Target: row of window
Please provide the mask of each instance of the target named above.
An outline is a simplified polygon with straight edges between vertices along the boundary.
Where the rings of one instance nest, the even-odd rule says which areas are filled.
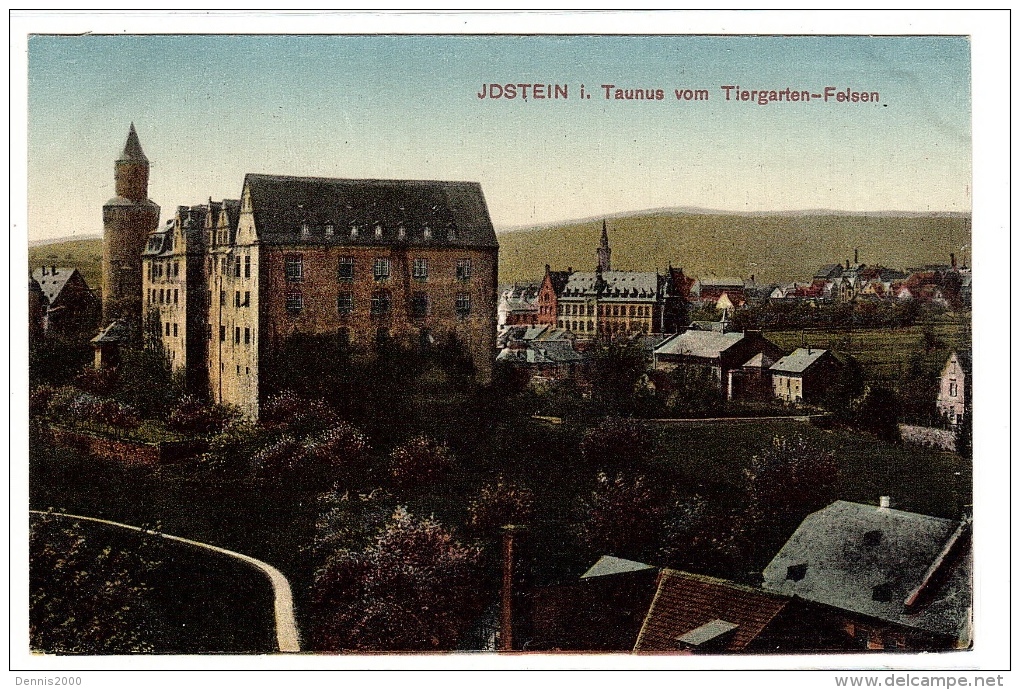
[[[178,278],[180,268],[179,261],[149,261],[147,267],[147,277],[150,282],[162,278]]]
[[[178,323],[165,322],[161,325],[157,323],[157,331],[161,332],[166,337],[178,337]]]
[[[158,292],[155,288],[151,288],[148,292],[147,297],[148,304],[178,304],[179,298],[179,293],[178,289],[159,289]]]
[[[209,274],[212,274],[215,268],[219,268],[220,273],[225,274],[232,273],[234,277],[238,278],[242,277],[247,278],[251,278],[251,255],[230,257],[222,256],[218,260],[211,256],[207,258],[207,270]]]
[[[302,239],[309,239],[313,238],[313,228],[307,223],[302,223],[300,227],[300,231]],[[327,223],[323,228],[323,235],[328,238],[332,238],[338,234],[336,226],[332,223]],[[373,233],[375,238],[382,238],[388,234],[381,224],[374,225]],[[407,230],[403,225],[399,225],[396,229],[396,237],[399,239],[407,239]],[[349,237],[355,239],[360,236],[361,231],[357,225],[351,225],[349,228]],[[422,228],[422,238],[426,240],[431,240],[433,236],[433,232],[427,225]],[[456,233],[454,228],[448,228],[448,239],[452,241],[456,240]]]
[[[652,313],[652,306],[631,305],[608,305],[599,304],[597,312],[599,316],[628,316],[628,311],[630,317],[650,317]],[[596,312],[595,305],[573,304],[565,304],[561,303],[556,306],[558,315],[583,316],[594,316]]]
[[[250,327],[243,327],[243,343],[247,345],[252,343],[252,332]],[[239,345],[242,341],[242,328],[236,325],[234,328],[233,342]],[[219,326],[219,336],[220,342],[226,342],[227,338],[227,328],[224,324]],[[211,339],[212,331],[212,326],[207,323],[207,339]]]
[[[285,256],[285,277],[288,282],[304,282],[305,274],[302,254],[293,254]],[[347,256],[339,258],[337,274],[338,280],[346,282],[354,281],[356,277],[354,257]],[[377,282],[390,279],[392,272],[392,263],[390,259],[384,258],[376,258],[373,263],[373,277]],[[412,268],[412,278],[423,282],[429,279],[429,258],[419,257],[413,259]],[[467,281],[472,278],[472,264],[470,259],[458,259],[456,266],[456,280]]]
[[[390,292],[385,290],[379,290],[372,293],[370,304],[370,313],[374,315],[383,315],[392,312],[392,296]],[[411,295],[410,308],[411,316],[420,318],[430,315],[430,302],[428,294],[421,292],[416,292]],[[338,294],[337,305],[338,314],[347,315],[355,312],[355,302],[353,292],[343,291]],[[303,294],[299,292],[289,292],[286,297],[286,310],[292,314],[300,314],[304,308]],[[467,293],[457,293],[455,300],[455,313],[460,316],[465,316],[471,314],[471,295]]]
[[[597,328],[594,321],[575,321],[561,319],[557,321],[557,328],[566,329],[576,333],[587,332],[610,333],[629,332],[622,324],[616,323],[599,322]],[[632,331],[643,333],[649,332],[647,323],[642,323]]]

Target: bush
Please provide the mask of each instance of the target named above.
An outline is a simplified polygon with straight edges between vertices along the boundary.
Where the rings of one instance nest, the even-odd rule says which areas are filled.
[[[186,395],[172,409],[167,420],[167,426],[170,430],[185,434],[213,434],[222,432],[237,414],[225,407],[206,403],[191,395]]]
[[[301,465],[305,456],[305,446],[291,435],[286,435],[257,452],[252,460],[256,476],[263,479],[288,479]]]
[[[671,493],[662,489],[642,475],[609,474],[598,472],[595,488],[579,501],[577,530],[582,541],[589,550],[596,554],[609,554],[634,558],[649,558],[656,554],[668,520],[679,504]]]
[[[501,477],[494,483],[484,486],[476,497],[468,505],[469,520],[468,524],[471,529],[481,532],[492,532],[506,525],[527,523],[532,519],[534,504],[534,496],[531,490],[511,484]]]
[[[153,557],[155,546],[149,539],[141,538],[139,544],[131,548],[112,548],[87,536],[80,524],[49,516],[32,517],[29,537],[30,545],[30,645],[33,650],[59,654],[122,654],[153,651],[148,596],[153,590],[148,581],[151,574],[160,564]]]
[[[319,650],[410,651],[452,650],[477,615],[480,606],[478,561],[480,550],[460,545],[443,526],[431,519],[419,520],[399,506],[370,545],[363,549],[343,549],[336,551],[316,574],[313,587],[313,615],[316,622],[313,643]]]
[[[447,445],[425,436],[419,436],[408,441],[394,449],[390,456],[390,472],[396,484],[406,486],[424,484],[434,481],[453,465],[454,459]]]
[[[54,397],[59,390],[49,385],[42,385],[33,389],[29,395],[29,411],[30,417],[36,417],[47,414],[51,403]]]
[[[332,410],[320,399],[310,399],[302,397],[292,391],[284,391],[278,394],[270,396],[260,408],[259,421],[260,425],[268,429],[289,431],[293,433],[307,433],[317,431],[335,424],[337,420]]]
[[[632,419],[608,418],[586,432],[580,444],[581,456],[590,467],[603,469],[630,466],[637,462],[645,461],[651,453],[652,448],[647,431],[643,424]]]
[[[367,464],[371,451],[368,439],[356,426],[344,421],[340,421],[324,432],[306,441],[306,455],[320,467],[331,469],[352,468],[362,468]]]

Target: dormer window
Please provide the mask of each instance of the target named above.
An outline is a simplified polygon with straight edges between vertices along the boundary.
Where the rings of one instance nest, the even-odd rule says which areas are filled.
[[[423,238],[426,240],[430,240],[432,237],[432,233],[431,229],[427,226],[425,226],[423,230]]]
[[[302,223],[301,228],[301,235],[302,239],[307,239],[310,237],[311,233],[308,223]]]
[[[334,226],[331,222],[325,226],[325,237],[334,237]]]
[[[383,229],[381,225],[382,224],[377,224],[375,227],[374,233],[376,238],[382,238],[383,236]]]
[[[350,237],[353,238],[357,238],[359,233],[358,228],[356,225],[351,225],[350,232]]]
[[[406,231],[403,225],[402,225],[398,227],[398,239],[402,240],[406,238]]]

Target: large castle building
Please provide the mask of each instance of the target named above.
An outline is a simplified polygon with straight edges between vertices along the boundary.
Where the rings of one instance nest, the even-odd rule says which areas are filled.
[[[163,228],[152,229],[142,250],[142,296],[148,334],[159,338],[175,370],[184,372],[193,390],[207,390],[213,402],[238,407],[246,417],[257,418],[265,392],[261,367],[293,337],[330,336],[348,344],[356,352],[372,353],[382,343],[394,341],[419,346],[454,338],[470,352],[478,380],[489,381],[494,367],[498,245],[480,184],[464,182],[325,179],[248,174],[239,199],[181,208]]]
[[[150,234],[159,225],[160,207],[148,199],[149,163],[142,149],[135,128],[132,122],[123,152],[115,163],[115,195],[103,207],[104,234],[102,268],[103,289],[102,294],[102,314],[104,323],[123,318],[133,326],[138,326],[142,315],[142,254]]]

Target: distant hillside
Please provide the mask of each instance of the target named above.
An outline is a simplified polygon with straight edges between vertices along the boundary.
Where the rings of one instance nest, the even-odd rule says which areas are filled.
[[[54,243],[30,246],[28,251],[29,269],[34,270],[42,266],[75,267],[79,269],[90,288],[97,289],[102,288],[102,238],[59,241]]]
[[[691,276],[755,276],[758,282],[785,282],[808,279],[820,265],[852,259],[855,246],[860,249],[860,262],[904,269],[929,263],[949,263],[949,252],[955,252],[959,260],[970,262],[971,216],[960,214],[899,214],[877,215],[824,213],[756,214],[686,213],[669,210],[610,217],[608,223],[614,270],[663,270],[667,265],[680,266]],[[555,269],[593,270],[601,218],[556,226],[499,232],[500,254],[499,279],[501,283],[540,278],[547,263]]]

